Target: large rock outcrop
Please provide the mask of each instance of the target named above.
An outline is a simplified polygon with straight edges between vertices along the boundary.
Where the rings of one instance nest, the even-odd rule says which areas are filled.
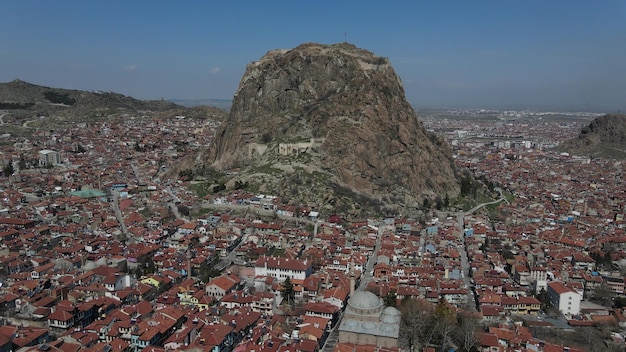
[[[222,170],[239,169],[238,179],[246,178],[263,190],[311,203],[312,188],[319,190],[316,195],[323,198],[320,202],[334,204],[338,194],[352,192],[388,203],[421,204],[423,198],[458,194],[459,184],[449,148],[443,139],[427,132],[406,100],[402,84],[388,60],[346,43],[327,45],[307,43],[290,50],[275,50],[269,52],[259,60],[249,64],[234,97],[230,114],[223,123],[211,147],[202,157],[202,161]]]
[[[559,146],[557,150],[568,152],[572,154],[615,159],[626,159],[626,115],[620,114],[607,114],[599,117],[595,119],[588,125],[583,128],[577,137],[567,141]]]

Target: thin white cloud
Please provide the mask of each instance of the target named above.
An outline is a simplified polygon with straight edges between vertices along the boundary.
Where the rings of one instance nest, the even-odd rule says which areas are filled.
[[[130,64],[132,65],[128,65],[124,67],[124,70],[127,71],[133,71],[137,69],[138,67],[138,65],[134,64]]]
[[[221,68],[217,67],[214,67],[210,69],[210,73],[212,74],[216,74],[220,72],[221,72]]]

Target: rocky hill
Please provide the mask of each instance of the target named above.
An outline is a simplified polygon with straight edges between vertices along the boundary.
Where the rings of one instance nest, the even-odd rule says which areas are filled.
[[[120,114],[134,114],[150,112],[149,116],[156,118],[166,118],[178,115],[200,118],[209,118],[220,122],[226,117],[226,111],[212,106],[203,106],[185,107],[165,100],[151,101],[138,100],[118,93],[95,91],[91,92],[47,87],[33,84],[19,80],[15,80],[7,83],[0,83],[0,112],[9,112],[9,117],[4,117],[5,129],[10,128],[13,134],[31,134],[30,128],[49,128],[56,125],[70,124],[81,121],[97,118],[113,117]],[[40,121],[41,116],[49,117]]]
[[[459,181],[448,146],[443,139],[426,131],[405,98],[403,86],[388,60],[346,43],[327,45],[307,43],[290,50],[272,50],[259,60],[249,64],[234,97],[230,113],[221,126],[213,145],[195,159],[196,170],[206,170],[208,166],[236,175],[227,186],[246,184],[257,191],[271,193],[308,204],[354,213],[385,207],[414,207],[426,198],[453,196],[459,194]]]
[[[139,111],[143,110],[156,111],[163,111],[183,107],[167,101],[143,101],[112,92],[93,92],[45,87],[18,80],[0,84],[0,110],[17,110],[36,111],[45,115],[65,110],[69,114],[78,114],[97,111]]]
[[[560,145],[557,149],[575,155],[582,155],[596,157],[602,157],[616,159],[626,159],[626,115],[609,114],[596,118],[588,125],[583,128],[578,136]]]

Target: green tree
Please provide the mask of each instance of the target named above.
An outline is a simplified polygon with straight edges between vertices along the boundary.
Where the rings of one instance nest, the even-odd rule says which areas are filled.
[[[222,191],[226,189],[226,187],[224,183],[220,183],[220,184],[214,186],[212,190],[214,194]]]
[[[10,176],[14,173],[14,169],[12,163],[12,161],[9,161],[5,167],[3,169],[3,173],[5,177],[9,177]]]
[[[485,238],[485,241],[483,243],[479,248],[480,250],[484,252],[488,250],[489,248],[489,239],[487,238]]]
[[[284,281],[282,285],[282,289],[280,291],[283,298],[287,300],[287,304],[293,304],[295,300],[295,292],[293,283],[291,281],[290,277],[287,277],[285,281]]]
[[[21,155],[18,164],[19,169],[22,170],[26,169],[26,163],[24,155]]]
[[[590,257],[594,260],[596,264],[596,268],[600,270],[608,269],[612,268],[612,255],[614,250],[611,246],[607,246],[604,248],[604,252],[591,252]]]
[[[189,216],[190,214],[190,209],[188,206],[181,204],[180,206],[179,204],[177,208],[179,213],[184,216]]]
[[[213,267],[204,267],[200,269],[199,277],[202,282],[207,282],[212,278],[221,275],[221,271],[220,271]]]
[[[502,252],[502,257],[505,259],[514,259],[515,257],[513,253],[510,250],[506,249]]]
[[[465,173],[461,180],[461,195],[465,196],[470,194],[472,190],[472,179],[469,173]]]
[[[186,170],[180,170],[179,173],[179,178],[180,178],[184,181],[189,181],[193,180],[194,176],[194,174],[193,170],[189,169],[184,169]]]
[[[238,180],[234,182],[236,183],[235,184],[234,187],[236,190],[240,190],[245,189],[249,186],[249,183],[247,182],[245,182]]]
[[[156,267],[155,265],[152,257],[142,257],[142,258],[139,263],[138,268],[140,267],[141,269],[141,273],[144,275],[151,274],[156,272]]]
[[[383,301],[385,305],[385,306],[390,307],[388,306],[395,307],[396,307],[397,303],[397,294],[395,289],[393,289],[389,291],[385,297],[383,297]]]
[[[143,276],[143,272],[141,266],[142,265],[138,265],[135,270],[135,278],[139,280]]]
[[[441,210],[443,208],[444,204],[444,202],[440,196],[437,196],[435,200],[435,206],[437,210]]]
[[[626,307],[626,297],[615,297],[614,302],[614,306],[617,308],[622,308]]]
[[[554,307],[553,306],[545,289],[541,287],[541,289],[535,296],[541,303],[541,310],[546,311],[552,307]]]

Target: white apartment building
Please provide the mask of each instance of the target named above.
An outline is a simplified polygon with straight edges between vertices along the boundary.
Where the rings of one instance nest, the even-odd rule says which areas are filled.
[[[59,152],[51,150],[45,149],[38,152],[39,160],[39,166],[42,167],[57,165],[62,163],[61,159],[61,155]]]
[[[549,298],[552,303],[562,314],[571,315],[576,315],[580,313],[580,303],[582,298],[580,294],[574,290],[568,287],[562,282],[555,281],[547,283],[547,293]]]

